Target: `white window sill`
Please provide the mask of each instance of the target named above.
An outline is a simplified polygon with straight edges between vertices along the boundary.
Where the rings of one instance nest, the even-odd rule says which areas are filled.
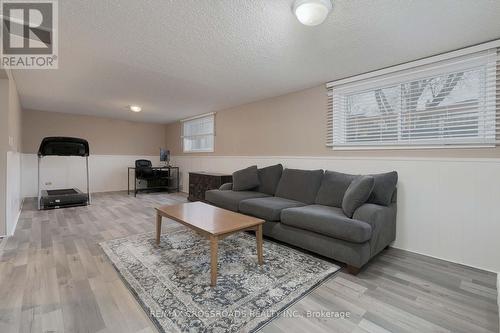
[[[497,146],[493,144],[486,144],[484,145],[432,145],[424,146],[426,145],[410,146],[350,146],[334,146],[330,148],[335,151],[351,151],[374,150],[411,150],[434,149],[470,149],[493,148]]]
[[[212,153],[214,152],[213,148],[212,150],[201,150],[191,151],[193,150],[187,151],[183,151],[183,153],[187,153],[189,154],[194,153],[192,154],[201,153]]]

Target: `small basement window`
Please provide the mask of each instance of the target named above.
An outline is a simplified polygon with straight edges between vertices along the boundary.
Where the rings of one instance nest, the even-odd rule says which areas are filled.
[[[182,132],[183,152],[214,152],[214,139],[215,133],[214,129],[215,121],[215,114],[213,113],[203,115],[186,119],[181,121],[182,125]]]

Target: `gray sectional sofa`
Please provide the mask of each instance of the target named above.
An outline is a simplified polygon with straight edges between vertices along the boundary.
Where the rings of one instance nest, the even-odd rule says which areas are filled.
[[[267,236],[347,264],[348,271],[355,275],[364,264],[395,240],[396,222],[396,196],[397,173],[393,172],[368,176],[350,175],[332,171],[285,169],[280,164],[260,169],[253,167],[233,173],[233,183],[223,184],[220,189],[207,191],[205,197],[208,202],[216,206],[249,215],[265,219],[263,232]]]

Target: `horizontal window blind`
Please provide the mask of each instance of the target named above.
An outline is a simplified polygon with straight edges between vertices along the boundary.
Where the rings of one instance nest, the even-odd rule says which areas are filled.
[[[476,146],[491,146],[496,144],[500,137],[500,72],[499,49],[493,48],[487,50],[393,72],[386,74],[358,80],[354,78],[345,83],[336,85],[335,82],[328,84],[327,135],[327,146],[349,149],[387,147]]]
[[[497,51],[496,73],[496,118],[495,116],[496,123],[495,130],[496,144],[500,143],[500,48],[498,48]]]
[[[210,114],[188,119],[181,121],[182,125],[182,130],[183,152],[214,152],[214,114]]]

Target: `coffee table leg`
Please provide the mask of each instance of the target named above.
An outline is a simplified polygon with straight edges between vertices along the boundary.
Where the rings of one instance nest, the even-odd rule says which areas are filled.
[[[259,266],[263,264],[263,241],[262,228],[262,224],[259,224],[256,231],[257,249],[257,253]]]
[[[162,216],[158,213],[157,212],[156,227],[156,244],[159,245],[160,243],[161,230]]]
[[[211,257],[211,286],[215,288],[217,281],[217,273],[218,253],[218,237],[216,236],[212,236],[210,237]]]

